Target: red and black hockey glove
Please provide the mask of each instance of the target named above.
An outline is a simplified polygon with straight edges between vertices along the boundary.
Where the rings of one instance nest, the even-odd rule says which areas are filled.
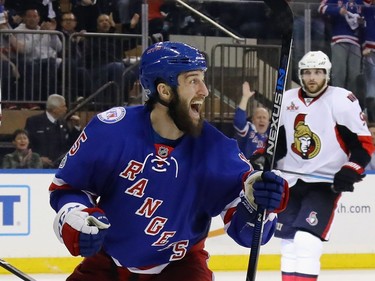
[[[354,183],[360,182],[366,176],[362,173],[364,172],[364,168],[363,168],[359,165],[353,162],[348,162],[335,174],[332,188],[333,192],[337,193],[342,192],[353,192],[354,188]]]

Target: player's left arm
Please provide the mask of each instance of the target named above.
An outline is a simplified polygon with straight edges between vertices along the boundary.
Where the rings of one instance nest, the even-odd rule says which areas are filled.
[[[362,180],[365,166],[370,162],[372,154],[375,150],[370,133],[367,126],[365,117],[361,109],[358,101],[352,93],[347,93],[346,97],[338,103],[334,110],[334,112],[336,119],[336,129],[338,141],[341,145],[343,150],[349,155],[349,159],[335,175],[334,180],[333,190],[337,192],[346,191],[353,191],[353,184]]]

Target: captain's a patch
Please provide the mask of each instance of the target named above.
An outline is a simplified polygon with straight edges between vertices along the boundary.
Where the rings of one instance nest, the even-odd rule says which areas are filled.
[[[112,124],[117,122],[124,118],[124,117],[126,114],[126,109],[123,107],[115,107],[103,112],[98,114],[97,116],[99,120],[103,122],[108,124]]]

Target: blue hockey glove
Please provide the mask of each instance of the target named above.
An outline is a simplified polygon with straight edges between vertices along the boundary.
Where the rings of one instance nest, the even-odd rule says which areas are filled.
[[[284,179],[279,176],[274,172],[266,171],[267,172],[257,171],[253,171],[244,182],[244,190],[246,199],[253,209],[257,210],[257,206],[261,206],[261,207],[269,212],[273,212],[278,213],[285,209],[289,198],[289,188],[287,183]]]
[[[84,257],[92,256],[101,249],[107,230],[110,226],[109,222],[103,211],[98,208],[87,208],[83,209],[77,208],[66,213],[65,217],[63,219],[61,231],[61,237],[69,252],[74,256],[80,255]]]
[[[361,166],[353,162],[348,162],[335,174],[332,188],[333,192],[337,193],[342,192],[353,192],[354,188],[354,183],[360,182],[366,176],[363,174],[364,170]]]

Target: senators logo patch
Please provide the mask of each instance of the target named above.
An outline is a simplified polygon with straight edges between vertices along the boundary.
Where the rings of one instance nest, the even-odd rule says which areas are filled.
[[[317,213],[313,211],[313,212],[310,213],[308,218],[306,218],[307,223],[311,225],[312,226],[316,226],[318,223]]]
[[[298,114],[295,119],[294,126],[294,142],[291,146],[292,151],[298,155],[303,159],[311,159],[315,157],[320,151],[321,147],[321,143],[320,139],[310,128],[305,122],[305,118],[306,114]]]
[[[108,124],[112,124],[117,122],[124,118],[124,117],[126,114],[126,109],[123,107],[115,107],[103,112],[98,114],[97,116],[99,120],[103,122]]]

